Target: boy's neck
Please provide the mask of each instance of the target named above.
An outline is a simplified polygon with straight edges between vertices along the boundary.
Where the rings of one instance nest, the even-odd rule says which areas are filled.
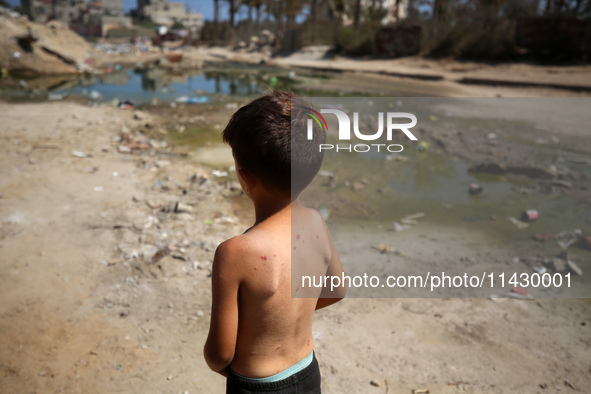
[[[268,196],[267,198],[263,198],[253,201],[255,210],[255,225],[256,225],[266,220],[275,215],[282,213],[286,213],[290,214],[292,204],[299,204],[299,200],[297,199],[292,202],[291,197],[289,196],[285,198],[278,198],[275,196]]]

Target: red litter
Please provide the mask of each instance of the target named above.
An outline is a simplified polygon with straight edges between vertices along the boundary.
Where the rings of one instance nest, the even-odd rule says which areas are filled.
[[[538,217],[538,211],[533,209],[529,210],[527,210],[523,212],[522,217],[522,221],[533,221],[537,219]]]
[[[520,295],[527,296],[528,294],[528,290],[520,287],[514,287],[510,290],[513,292]]]

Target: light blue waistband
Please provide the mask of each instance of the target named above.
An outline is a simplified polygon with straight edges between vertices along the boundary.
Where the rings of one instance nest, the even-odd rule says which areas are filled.
[[[254,378],[243,376],[233,371],[231,372],[241,378],[251,381],[260,382],[274,382],[282,380],[287,378],[293,375],[307,367],[312,363],[313,359],[314,352],[312,351],[309,355],[302,360],[288,368],[278,373],[268,377],[260,378]]]

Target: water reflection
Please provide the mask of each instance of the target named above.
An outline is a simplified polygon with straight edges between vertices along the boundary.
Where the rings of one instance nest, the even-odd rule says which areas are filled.
[[[257,68],[243,68],[239,69],[223,68],[190,71],[181,73],[159,68],[149,68],[145,69],[120,69],[100,75],[87,75],[58,77],[47,77],[31,79],[22,84],[18,79],[9,84],[5,79],[0,87],[0,94],[4,96],[25,96],[32,93],[39,94],[55,93],[80,96],[90,96],[96,100],[109,101],[113,99],[147,102],[155,98],[161,101],[173,101],[181,97],[199,97],[208,96],[208,100],[215,100],[211,95],[250,96],[262,93],[270,88],[270,81],[274,81],[272,88],[281,89],[297,90],[298,79],[290,76],[286,70],[280,70]]]

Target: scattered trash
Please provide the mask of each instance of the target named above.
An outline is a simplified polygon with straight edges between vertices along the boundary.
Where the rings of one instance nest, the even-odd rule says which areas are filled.
[[[193,207],[189,205],[179,202],[177,202],[174,209],[174,212],[179,213],[184,213],[182,212],[191,213],[193,212]]]
[[[192,104],[201,103],[207,103],[208,101],[208,97],[204,96],[192,97],[185,96],[181,96],[176,99],[175,102],[180,103]]]
[[[555,240],[560,247],[565,250],[572,245],[575,244],[581,247],[581,248],[591,250],[591,236],[584,235],[581,229],[576,229],[571,231],[566,231],[558,233],[545,233],[535,234],[533,237],[534,240],[541,242],[549,242]]]
[[[412,392],[412,394],[429,394],[429,390],[427,389],[413,389]]]
[[[121,153],[131,153],[131,148],[129,146],[123,145],[119,145],[118,147],[118,151]]]
[[[90,157],[90,155],[80,151],[74,150],[73,149],[72,154],[76,157],[82,158],[86,158]]]
[[[225,106],[226,109],[234,110],[237,109],[238,105],[237,103],[227,103]]]
[[[90,98],[94,100],[100,100],[98,99],[102,98],[102,94],[95,90],[92,90],[89,95]],[[120,107],[121,109],[121,106]]]
[[[380,383],[378,381],[374,380],[372,380],[371,382],[370,380],[370,385],[376,387],[380,387]]]
[[[104,190],[102,186],[95,186],[93,190],[96,192],[100,192]]]
[[[63,94],[50,93],[49,95],[48,93],[48,100],[51,101],[58,101],[63,100],[64,96]]]
[[[539,274],[543,274],[547,272],[547,269],[545,267],[536,265],[537,266],[533,266],[533,270]]]
[[[487,136],[487,138],[493,140],[491,139],[496,139],[497,137],[497,135],[496,134],[491,132],[492,133],[488,133]]]
[[[533,221],[537,219],[538,217],[538,211],[533,209],[529,209],[529,210],[524,211],[521,218],[522,221]]]
[[[571,245],[576,242],[577,242],[577,238],[573,237],[569,237],[571,238],[563,239],[559,239],[557,240],[557,244],[563,249],[565,250]]]
[[[516,287],[515,287],[511,289],[511,291],[506,293],[505,296],[511,298],[515,298],[525,300],[533,300],[534,298],[527,290],[522,288]],[[522,293],[525,292],[525,294]]]
[[[511,290],[511,292],[521,295],[526,296],[530,293],[526,289],[519,287],[513,287]]]
[[[377,250],[381,253],[383,254],[390,253],[394,253],[395,251],[395,249],[393,247],[385,245],[386,244],[381,243],[380,244],[375,246],[373,245],[372,244],[372,248]]]
[[[400,223],[396,221],[392,223],[392,227],[388,230],[397,232],[409,229],[414,225],[418,224],[417,220],[426,216],[422,211],[417,213],[407,215],[400,220]]]
[[[276,87],[278,81],[276,76],[271,76],[269,79],[269,86],[272,88]]]
[[[567,256],[566,262],[569,269],[579,276],[582,276],[583,273],[581,268],[573,261],[569,259]]]
[[[562,272],[565,270],[566,266],[566,262],[560,258],[555,258],[551,260],[553,265],[554,271],[558,272]]]
[[[329,208],[323,207],[322,206],[319,210],[319,212],[324,221],[326,221],[329,219],[330,213],[328,209]]]
[[[225,177],[229,175],[230,174],[226,171],[212,170],[212,174],[216,177]]]
[[[13,55],[14,58],[19,58],[21,57],[21,53],[19,51],[15,51]]]
[[[130,101],[128,100],[124,100],[126,101],[120,102],[117,104],[118,108],[123,109],[132,109],[134,108],[134,104]]]
[[[329,177],[334,176],[334,173],[329,171],[324,170],[320,170],[319,172],[318,170],[318,175],[323,176]]]
[[[506,219],[512,223],[519,229],[523,229],[529,227],[529,225],[513,217],[509,217]]]
[[[393,222],[390,231],[394,231],[397,232],[409,229],[411,228],[411,225],[404,225],[397,222]]]
[[[469,186],[469,194],[474,195],[482,194],[483,190],[482,186],[476,183],[471,183]]]

